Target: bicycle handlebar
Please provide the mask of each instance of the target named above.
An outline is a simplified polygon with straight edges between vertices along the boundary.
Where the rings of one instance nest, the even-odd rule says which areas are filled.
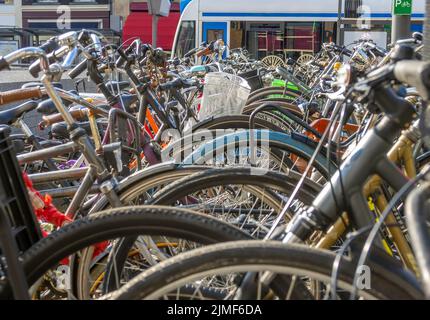
[[[15,51],[3,57],[0,57],[0,71],[9,68],[11,64],[21,59],[29,58],[34,57],[38,57],[40,61],[41,70],[45,71],[45,72],[49,71],[49,64],[50,64],[45,51],[38,47],[26,47],[28,48],[23,48]]]
[[[51,64],[60,61],[60,58],[68,53],[70,49],[69,48],[68,46],[63,46],[52,52],[47,56],[50,65]],[[41,71],[40,63],[40,59],[38,59],[30,65],[29,70],[30,74],[36,79]]]
[[[193,55],[198,52],[199,48],[195,48],[193,49],[192,49],[185,54],[184,57],[185,58],[191,57]]]
[[[101,42],[97,34],[91,32],[88,37],[88,32],[87,30],[83,30],[83,31],[79,33],[74,31],[71,31],[59,36],[54,37],[50,39],[45,43],[38,48],[40,48],[48,53],[49,51],[48,59],[49,63],[59,62],[60,58],[66,55],[66,57],[63,62],[62,67],[64,69],[69,69],[77,56],[82,52],[79,46],[80,41],[84,41],[91,40],[95,47],[101,47]],[[37,60],[30,66],[29,71],[33,77],[37,78],[41,70],[40,66],[40,62],[41,61]],[[84,34],[87,35],[86,37],[81,36]],[[77,75],[83,72],[83,70],[78,74]]]
[[[69,72],[69,76],[71,79],[75,79],[77,77],[87,69],[87,64],[88,60],[86,58],[79,63]]]
[[[2,105],[14,102],[30,99],[34,99],[34,98],[38,99],[42,97],[44,95],[43,94],[40,87],[33,87],[29,88],[22,88],[14,90],[2,92],[0,94],[0,105]]]
[[[48,126],[52,125],[56,123],[62,122],[64,121],[63,116],[59,113],[51,115],[42,117],[43,120],[42,123],[44,126]],[[71,110],[70,113],[72,117],[76,120],[81,120],[87,117],[87,113],[86,109],[78,109],[76,110]]]
[[[409,86],[416,87],[421,96],[426,100],[430,100],[430,62],[406,60],[397,62],[394,66],[393,73],[395,78],[400,82],[408,84]]]
[[[55,50],[59,48],[58,42],[56,38],[50,38],[44,43],[40,46],[38,47],[43,50],[48,54]]]

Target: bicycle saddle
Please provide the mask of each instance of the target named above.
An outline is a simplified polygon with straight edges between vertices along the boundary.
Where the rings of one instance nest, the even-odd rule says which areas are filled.
[[[289,80],[291,79],[291,75],[289,71],[285,67],[279,66],[276,68],[276,72],[285,80]]]
[[[134,103],[138,101],[138,99],[137,95],[133,94],[121,94],[121,99],[118,101],[122,101],[124,107],[126,111],[130,113],[131,112],[130,108]]]
[[[58,112],[56,107],[52,100],[51,99],[47,99],[45,100],[40,102],[37,107],[36,110],[37,112],[42,114],[45,115],[50,115]],[[73,103],[72,102],[64,100],[62,100],[65,106],[67,107],[71,105]],[[75,90],[71,90],[70,93],[78,94]]]
[[[51,127],[51,132],[53,137],[57,139],[69,139],[70,136],[67,128],[67,124],[65,122],[61,122],[59,123],[53,124]],[[78,126],[84,129],[88,135],[92,135],[90,124],[87,120],[86,122],[77,122]],[[100,130],[100,125],[99,128]]]
[[[304,102],[298,105],[298,107],[303,111],[301,112],[306,113],[308,110],[310,115],[311,115],[319,111],[319,107],[318,103],[314,102]]]
[[[290,58],[289,57],[286,61],[286,65],[291,66],[295,65],[296,63],[296,61],[294,59]]]
[[[42,114],[45,115],[50,115],[57,112],[57,110],[52,100],[50,98],[39,103],[36,109],[37,112]]]
[[[177,78],[173,80],[159,85],[159,88],[162,90],[169,90],[175,88],[188,88],[196,85],[196,81],[191,79]]]
[[[33,110],[38,106],[37,102],[33,101],[29,101],[25,103],[18,106],[5,111],[0,112],[0,124],[5,124],[9,125],[14,123],[15,122],[25,113]]]

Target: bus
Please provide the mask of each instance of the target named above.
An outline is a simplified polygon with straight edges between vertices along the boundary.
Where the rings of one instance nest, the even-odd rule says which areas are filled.
[[[392,11],[392,0],[341,0],[342,4],[341,14],[339,19],[339,0],[182,0],[181,6],[182,12],[175,36],[172,52],[173,56],[181,57],[190,50],[196,47],[202,42],[223,39],[228,48],[246,48],[253,58],[261,59],[269,55],[276,55],[284,58],[289,57],[296,58],[304,53],[313,54],[320,50],[321,43],[339,40],[342,43],[349,44],[363,33],[370,35],[379,45],[383,47],[390,43]],[[412,31],[421,31],[424,17],[425,5],[425,0],[413,0],[412,17]],[[341,21],[341,32],[337,38],[337,22]]]

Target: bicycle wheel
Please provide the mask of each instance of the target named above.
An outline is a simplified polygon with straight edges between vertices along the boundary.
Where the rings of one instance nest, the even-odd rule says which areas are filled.
[[[119,183],[118,190],[118,194],[123,205],[131,205],[133,206],[145,204],[157,190],[172,182],[196,172],[201,172],[209,167],[195,166],[178,166],[172,163],[167,163],[154,166],[145,169],[130,176]],[[73,290],[79,298],[85,298],[88,291],[88,284],[91,283],[89,269],[93,261],[93,253],[89,250],[85,250],[80,253],[81,257],[76,263],[75,267],[76,272],[72,273],[72,281],[75,285]],[[109,202],[105,196],[102,196],[91,209],[89,214],[91,215],[99,211],[110,208]],[[132,244],[136,243],[133,240]]]
[[[197,172],[208,169],[208,166],[182,166],[172,163],[164,163],[146,168],[122,180],[117,187],[117,191],[121,201],[124,206],[129,205],[141,205],[148,201],[152,196],[156,192],[166,185],[179,179]],[[89,214],[92,214],[110,208],[109,200],[103,195],[92,207]]]
[[[267,169],[287,171],[289,168],[299,172],[304,172],[304,171],[315,150],[315,142],[297,135],[290,135],[278,132],[257,129],[253,130],[255,145],[257,150],[256,165]],[[190,150],[183,151],[184,154],[190,154],[182,161],[185,164],[233,165],[250,165],[250,159],[251,129],[225,135],[203,144],[191,153]],[[337,167],[332,160],[328,160],[321,151],[316,157],[312,167],[312,179],[323,184],[329,178],[330,174],[335,172]]]
[[[210,151],[202,157],[197,156],[196,160],[192,160],[197,151],[209,143],[207,141],[220,136],[224,136],[229,137],[233,134],[241,132],[233,129],[217,129],[215,130],[205,130],[197,132],[193,135],[187,136],[166,148],[163,152],[163,157],[168,161],[173,161],[176,163],[182,163],[187,166],[193,164],[194,161],[200,165],[218,166],[241,166],[250,164],[249,147],[244,145],[247,141],[238,142],[237,145],[228,144],[216,150],[214,154]],[[298,165],[304,166],[304,161],[290,158],[295,156],[290,154],[286,155],[284,150],[276,148],[270,148],[268,145],[263,147],[257,146],[256,151],[257,157],[255,162],[257,167],[263,167],[272,170],[288,171]],[[214,141],[221,141],[219,140],[211,140]]]
[[[212,217],[184,209],[172,208],[157,206],[141,206],[139,207],[127,207],[96,213],[67,225],[51,234],[37,243],[22,255],[22,262],[29,285],[33,285],[44,275],[50,276],[55,269],[59,267],[62,260],[74,254],[99,243],[129,236],[141,236],[164,237],[192,242],[197,245],[205,245],[225,241],[252,239],[249,235],[233,226]],[[6,299],[11,297],[10,287],[6,284],[0,286],[0,299]]]
[[[307,283],[308,287],[301,287],[301,290],[309,290],[315,298],[324,298],[330,294],[330,283],[335,254],[327,251],[313,249],[305,246],[297,245],[287,245],[277,242],[249,241],[236,241],[213,245],[184,253],[162,262],[139,275],[120,289],[107,296],[108,299],[165,299],[171,297],[189,298],[189,295],[182,297],[180,292],[183,288],[191,286],[195,288],[194,294],[191,298],[205,298],[204,293],[200,292],[200,288],[217,287],[224,290],[225,299],[234,298],[238,288],[238,284],[245,273],[256,272],[257,282],[263,274],[268,271],[280,275],[291,277],[290,287],[285,289],[287,296],[276,296],[274,292],[266,289],[264,285],[256,286],[256,299],[287,299],[294,298],[293,293],[297,290],[296,285],[302,283]],[[384,267],[383,260],[378,263],[369,260],[367,266],[371,269],[371,286],[358,288],[358,296],[367,299],[419,299],[423,297],[419,285],[412,275],[402,269],[394,267],[391,260],[390,268]],[[352,286],[356,264],[348,258],[342,258],[337,280],[337,297],[349,297]],[[311,284],[318,283],[317,287]]]
[[[298,107],[294,104],[290,102],[286,102],[281,99],[282,100],[273,99],[273,101],[270,101],[272,105],[274,105],[284,109],[296,115],[297,116],[302,117],[303,113],[299,107]],[[244,107],[243,114],[251,114],[254,110],[262,105],[262,102],[256,102],[247,105]]]
[[[256,115],[256,119],[261,119],[273,124],[283,129],[278,131],[286,133],[293,132],[297,131],[299,128],[299,132],[303,129],[299,127],[298,128],[296,123],[292,120],[274,108],[273,110],[267,110],[260,112]],[[267,103],[273,106],[276,106],[285,111],[289,112],[302,119],[304,116],[302,111],[294,104],[290,102],[286,102],[279,99],[269,99],[267,100],[261,101],[247,105],[243,110],[242,113],[247,115],[251,115],[255,110],[264,104]]]
[[[157,204],[173,204],[178,200],[195,198],[193,201],[181,204],[202,212],[211,214],[245,229],[255,237],[264,236],[276,216],[282,209],[289,194],[293,189],[300,178],[300,175],[291,171],[288,175],[276,172],[269,172],[256,179],[252,168],[233,168],[213,170],[207,175],[204,174],[210,167],[188,166],[186,167],[179,167],[175,170],[170,169],[155,174],[149,179],[141,179],[136,183],[122,189],[120,193],[121,202],[131,205],[139,205],[156,196],[152,203]],[[292,209],[288,212],[290,219],[304,204],[309,205],[321,189],[321,186],[306,179],[304,187],[300,191]],[[76,290],[83,292],[88,291],[79,289],[83,283],[85,285],[91,281],[86,280],[89,274],[87,271],[92,260],[92,252],[88,251],[81,253],[78,269],[82,270],[76,275],[78,284]],[[118,247],[117,252],[123,259],[117,262],[119,270],[127,263],[128,255],[137,239],[128,238],[124,245]],[[94,207],[92,212],[107,208],[108,203],[105,198]],[[166,195],[161,192],[155,194],[156,189],[172,191]],[[212,206],[207,206],[206,200],[210,201]],[[108,284],[112,289],[113,284],[107,280]],[[166,182],[177,181],[173,185]],[[187,178],[189,175],[190,179],[182,180],[181,177]],[[147,195],[147,190],[151,190],[151,194]],[[203,197],[206,191],[209,197]],[[260,220],[265,222],[259,226]],[[200,201],[195,201],[197,195]],[[198,172],[196,176],[190,174]],[[210,197],[216,193],[217,197]]]
[[[170,184],[154,195],[150,203],[158,205],[172,205],[185,207],[211,214],[240,228],[244,229],[255,237],[263,237],[271,227],[271,223],[281,211],[300,178],[301,175],[291,171],[287,174],[273,171],[266,172],[248,168],[223,168],[219,169],[212,169],[189,176]],[[306,179],[295,200],[294,204],[286,214],[286,221],[293,217],[297,211],[305,205],[310,205],[315,197],[322,190],[318,184]]]
[[[246,105],[248,105],[268,98],[275,97],[284,97],[289,100],[291,101],[296,100],[296,99],[301,97],[302,94],[298,91],[287,88],[273,87],[269,87],[271,88],[263,88],[254,92],[248,99]]]
[[[249,115],[248,114],[244,115],[236,115],[220,116],[212,117],[198,123],[193,127],[192,131],[194,132],[198,130],[205,129],[209,130],[224,129],[249,129]],[[265,129],[275,131],[282,131],[282,129],[275,124],[271,122],[267,121],[263,119],[257,118],[255,122],[255,128],[260,129]]]
[[[254,237],[261,238],[265,236],[276,218],[283,208],[288,198],[301,176],[291,171],[287,174],[270,171],[260,175],[256,176],[258,169],[246,168],[226,168],[222,169],[210,169],[179,180],[167,186],[156,194],[150,203],[157,205],[173,205],[188,208],[211,215],[236,226],[244,230]],[[321,189],[319,185],[307,179],[287,213],[284,222],[288,221],[305,205],[309,205]],[[126,264],[127,253],[131,251],[136,239],[131,237],[122,242],[117,248],[118,256],[116,263],[120,270]],[[114,289],[113,278],[107,279],[110,289]]]

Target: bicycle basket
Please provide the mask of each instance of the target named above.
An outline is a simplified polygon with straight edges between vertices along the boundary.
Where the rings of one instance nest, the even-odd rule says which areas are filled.
[[[259,70],[252,70],[247,72],[246,72],[238,74],[238,75],[247,81],[251,89],[251,93],[252,92],[261,88],[263,88],[264,84],[260,73]]]
[[[200,121],[212,116],[241,114],[244,107],[249,96],[250,88],[246,80],[238,76],[221,72],[214,72],[212,73],[208,73],[205,77],[205,83],[200,111],[199,110],[198,117]]]

